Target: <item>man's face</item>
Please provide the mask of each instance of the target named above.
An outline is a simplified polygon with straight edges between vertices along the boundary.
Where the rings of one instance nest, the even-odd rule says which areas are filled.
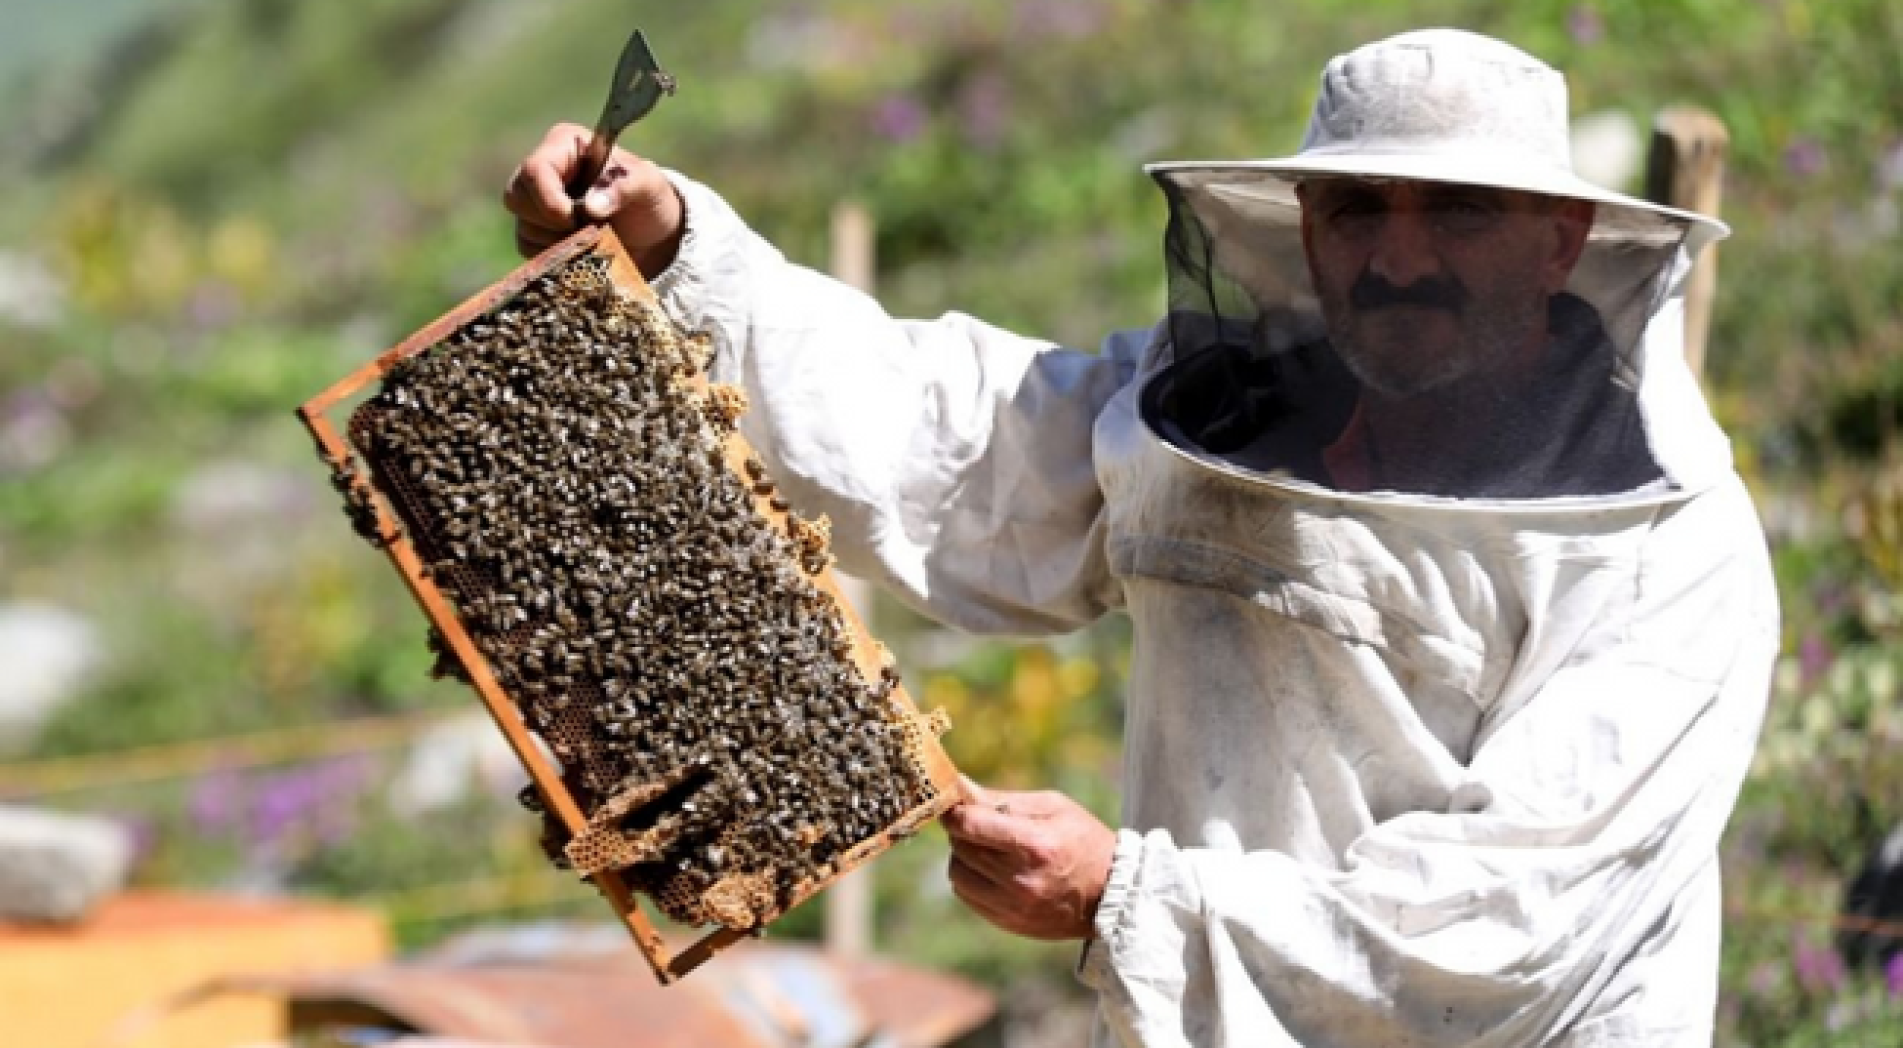
[[[1443,183],[1334,178],[1309,180],[1299,187],[1304,246],[1333,346],[1357,376],[1377,393],[1393,399],[1415,396],[1470,379],[1506,378],[1532,364],[1545,341],[1548,299],[1564,287],[1591,224],[1591,204],[1524,193]]]

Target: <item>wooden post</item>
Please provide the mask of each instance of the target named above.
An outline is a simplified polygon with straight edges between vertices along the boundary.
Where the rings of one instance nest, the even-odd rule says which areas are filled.
[[[1646,175],[1646,196],[1654,202],[1718,218],[1729,133],[1720,119],[1704,109],[1683,106],[1664,109],[1656,116]],[[1702,374],[1717,277],[1716,247],[1707,247],[1697,260],[1686,293],[1685,351],[1687,363],[1695,376]]]
[[[844,959],[865,956],[872,947],[873,891],[871,867],[862,867],[836,881],[825,896],[824,945],[829,952]],[[829,269],[835,278],[871,295],[875,289],[875,226],[868,209],[855,201],[844,201],[835,206],[831,218]],[[872,623],[872,590],[866,581],[836,573],[837,583],[850,603],[860,610],[868,624]]]
[[[870,212],[857,201],[843,201],[834,208],[831,219],[831,252],[829,268],[835,278],[868,294],[875,292],[875,226]]]

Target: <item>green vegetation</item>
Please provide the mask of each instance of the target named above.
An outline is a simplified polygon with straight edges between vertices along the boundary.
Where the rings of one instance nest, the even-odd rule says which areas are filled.
[[[1894,438],[1903,415],[1903,9],[1889,0],[1484,0],[1254,3],[1067,0],[682,4],[481,0],[199,0],[50,8],[33,23],[46,51],[0,50],[1,251],[50,268],[66,291],[54,320],[0,319],[0,594],[78,610],[100,626],[110,661],[21,757],[50,758],[420,709],[467,709],[466,693],[426,679],[422,623],[389,570],[349,533],[289,408],[515,264],[497,194],[515,160],[552,120],[592,121],[622,36],[642,23],[683,85],[626,143],[711,182],[794,258],[823,264],[829,209],[851,196],[878,215],[882,296],[896,312],[928,316],[952,307],[1078,345],[1151,320],[1161,301],[1161,201],[1137,167],[1150,158],[1280,154],[1297,142],[1321,63],[1338,49],[1415,24],[1455,24],[1511,38],[1569,71],[1576,113],[1616,108],[1638,120],[1681,100],[1721,113],[1735,140],[1709,387],[1771,528],[1785,604],[1787,652],[1763,749],[1727,847],[1728,936],[1721,1044],[1895,1044],[1903,1034],[1903,996],[1836,962],[1825,923],[1865,848],[1903,816],[1903,461]],[[153,829],[143,877],[166,884],[254,884],[364,898],[536,867],[528,818],[485,796],[421,823],[392,816],[385,798],[395,762],[387,755],[259,769],[147,789],[73,790],[48,802],[124,813]],[[952,665],[912,672],[915,693],[954,710],[953,754],[981,778],[1070,788],[1104,812],[1113,808],[1122,622],[1049,646],[972,645]],[[942,884],[942,839],[931,835],[880,864],[882,945],[1001,984],[1067,987],[1071,951],[1016,944],[963,916]],[[405,920],[406,941],[427,941],[455,920]],[[902,622],[912,666],[926,659],[922,631]],[[816,929],[816,913],[799,912],[787,930]]]

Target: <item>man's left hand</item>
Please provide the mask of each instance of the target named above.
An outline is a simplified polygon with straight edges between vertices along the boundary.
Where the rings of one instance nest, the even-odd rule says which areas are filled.
[[[1107,882],[1117,835],[1078,803],[1055,791],[1023,792],[986,789],[966,779],[970,800],[948,811],[942,820],[953,844],[949,875],[955,894],[981,916],[1006,931],[1036,939],[1057,940],[1090,938],[1094,915]]]

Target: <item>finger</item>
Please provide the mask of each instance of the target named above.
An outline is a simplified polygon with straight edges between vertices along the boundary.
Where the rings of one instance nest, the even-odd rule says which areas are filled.
[[[1024,866],[1015,852],[992,848],[964,840],[954,836],[951,840],[952,856],[1000,883],[1012,878]]]
[[[525,162],[512,177],[503,194],[503,204],[518,220],[545,229],[572,227],[574,206],[556,183],[557,198],[550,198],[547,182],[552,176],[550,169]]]
[[[586,220],[599,222],[611,218],[627,206],[637,203],[634,181],[630,176],[630,168],[624,163],[618,162],[626,156],[617,150],[616,158],[611,161],[587,190],[577,205]]]
[[[521,218],[517,218],[516,225],[519,233],[538,240],[558,239],[566,236],[573,231],[572,227],[559,225],[553,226]]]
[[[515,238],[517,249],[526,256],[535,254],[565,239],[573,231],[568,229],[550,229],[522,220],[518,220],[515,227]]]
[[[559,222],[552,224],[546,221],[538,220],[522,217],[517,217],[516,222],[519,227],[524,227],[531,235],[544,236],[564,236],[573,231],[572,227]]]
[[[1007,889],[980,870],[954,855],[948,867],[948,877],[955,895],[968,906],[989,920],[998,923],[1000,917],[1014,911],[1013,901]]]
[[[947,833],[955,840],[996,850],[1015,851],[1024,847],[1026,831],[1022,819],[1009,812],[1001,812],[982,803],[968,803],[954,807],[943,818]]]
[[[566,238],[571,231],[547,229],[527,223],[518,221],[515,230],[517,248],[538,252]]]
[[[524,228],[519,226],[515,236],[515,244],[517,252],[525,258],[531,258],[539,254],[557,242],[559,238],[537,236],[526,232]]]
[[[948,811],[946,816],[948,820],[962,824],[973,810],[986,809],[1002,814],[1010,814],[1009,791],[993,790],[960,773],[958,777],[960,785],[960,802]]]
[[[632,249],[644,249],[675,234],[682,222],[682,205],[674,186],[659,166],[650,161],[617,148],[594,186],[584,196],[580,206],[584,215],[591,221],[615,220],[617,232]]]
[[[586,130],[575,124],[559,124],[551,130],[516,170],[505,193],[505,205],[520,218],[546,228],[572,228],[574,221],[574,205],[566,190],[566,182],[579,165],[589,135]]]

